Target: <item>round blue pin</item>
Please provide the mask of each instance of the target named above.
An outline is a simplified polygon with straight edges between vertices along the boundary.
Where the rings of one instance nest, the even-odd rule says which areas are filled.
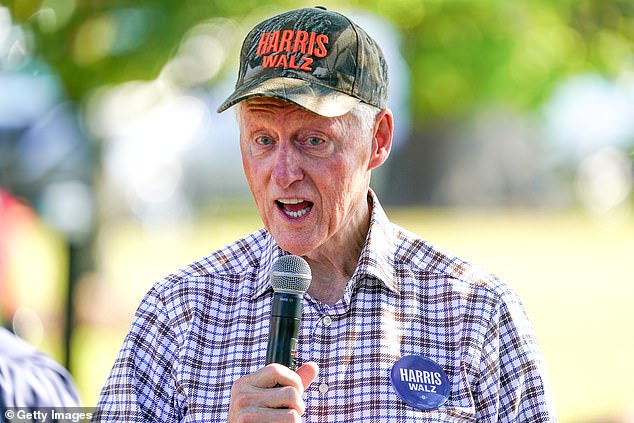
[[[437,409],[441,406],[448,400],[450,392],[450,386],[448,377],[439,365],[432,360],[420,355],[411,355],[403,357],[396,362],[392,368],[390,376],[391,382],[398,395],[409,405],[415,408],[425,410]]]

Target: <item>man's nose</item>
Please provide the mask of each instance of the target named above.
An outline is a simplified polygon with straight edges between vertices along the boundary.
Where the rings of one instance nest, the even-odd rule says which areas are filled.
[[[297,181],[302,180],[304,175],[301,164],[301,154],[293,143],[279,143],[275,158],[274,166],[272,172],[272,177],[275,183],[282,187],[287,187]]]

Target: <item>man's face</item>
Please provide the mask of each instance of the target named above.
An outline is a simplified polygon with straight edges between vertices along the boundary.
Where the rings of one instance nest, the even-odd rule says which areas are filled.
[[[240,109],[240,142],[243,164],[247,180],[265,226],[283,249],[297,255],[306,256],[324,246],[338,247],[345,246],[347,238],[358,232],[360,225],[367,225],[368,212],[367,199],[371,168],[370,161],[372,146],[372,128],[361,128],[358,118],[351,114],[333,118],[322,117],[290,103],[271,98],[255,98],[243,102]]]

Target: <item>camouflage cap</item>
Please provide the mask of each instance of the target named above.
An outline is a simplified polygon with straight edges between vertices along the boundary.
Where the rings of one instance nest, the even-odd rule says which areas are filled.
[[[255,97],[274,97],[289,101],[320,115],[330,117],[343,115],[361,101],[382,109],[386,107],[388,79],[386,62],[379,46],[365,31],[342,14],[315,7],[294,10],[275,16],[256,25],[246,37],[242,45],[240,66],[235,90],[218,109],[219,113],[241,101]]]

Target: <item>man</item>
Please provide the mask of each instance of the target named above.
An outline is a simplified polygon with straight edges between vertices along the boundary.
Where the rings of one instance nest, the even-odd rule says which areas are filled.
[[[286,12],[258,24],[245,38],[236,90],[218,110],[236,106],[243,167],[265,228],[233,243],[157,283],[143,299],[120,354],[101,394],[96,421],[314,422],[555,421],[543,361],[529,323],[517,297],[505,283],[444,252],[389,222],[370,186],[371,171],[384,163],[390,152],[393,128],[392,114],[387,107],[387,67],[379,46],[359,27],[344,16],[318,7]],[[272,295],[268,274],[275,259],[289,253],[305,258],[314,276],[305,297],[297,347],[298,371],[265,362]]]
[[[58,407],[61,411],[66,407],[79,407],[79,398],[76,386],[69,372],[51,357],[41,352],[6,328],[0,326],[0,422],[8,421],[12,412],[11,408]],[[23,233],[26,225],[29,229],[35,218],[33,211],[17,199],[9,192],[0,187],[0,313],[0,321],[12,321],[18,305],[9,287],[9,250]],[[26,422],[31,420],[22,419]]]
[[[50,357],[38,351],[32,346],[4,328],[0,327],[0,421],[10,420],[4,412],[5,408],[21,407],[25,408],[48,407],[59,407],[61,411],[66,407],[79,407],[79,397],[73,380],[68,371]]]

